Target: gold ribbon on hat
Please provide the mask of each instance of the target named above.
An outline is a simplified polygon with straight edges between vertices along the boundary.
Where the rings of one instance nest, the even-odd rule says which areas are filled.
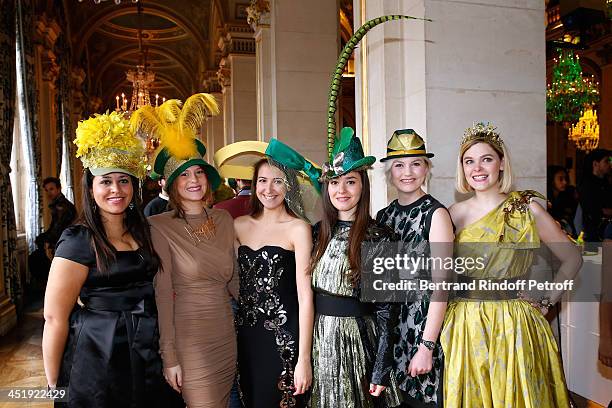
[[[400,155],[417,154],[425,154],[427,153],[425,149],[416,149],[414,150],[398,150],[390,152],[387,153],[387,156],[396,156]]]

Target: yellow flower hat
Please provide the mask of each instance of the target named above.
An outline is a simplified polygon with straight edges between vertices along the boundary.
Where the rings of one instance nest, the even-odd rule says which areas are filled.
[[[74,142],[77,147],[76,157],[82,161],[84,167],[89,169],[94,176],[98,176],[114,172],[126,173],[142,180],[146,174],[146,170],[144,142],[135,135],[131,128],[128,120],[124,118],[122,113],[114,112],[102,114],[96,114],[91,118],[80,121],[76,130],[76,138]]]

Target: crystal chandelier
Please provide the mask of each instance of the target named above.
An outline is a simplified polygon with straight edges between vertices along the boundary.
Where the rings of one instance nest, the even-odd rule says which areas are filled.
[[[593,78],[584,77],[578,56],[571,50],[559,50],[559,59],[554,58],[555,64],[552,71],[552,83],[548,84],[546,102],[547,112],[549,119],[555,122],[563,123],[564,127],[569,128],[571,123],[577,121],[580,117],[581,111],[585,106],[597,103],[599,99],[598,83],[595,82]]]
[[[149,90],[151,83],[154,81],[155,75],[152,71],[146,71],[144,65],[137,65],[136,70],[128,70],[126,74],[127,79],[133,84],[133,89],[130,107],[129,111],[133,111],[145,105],[151,105]]]
[[[147,69],[147,54],[143,46],[142,35],[142,2],[137,4],[138,24],[138,29],[137,33],[138,41],[138,45],[140,56],[140,64],[136,65],[136,70],[128,70],[126,73],[126,78],[132,85],[132,96],[128,106],[128,100],[125,95],[125,93],[121,93],[121,99],[117,94],[116,99],[116,111],[123,111],[126,116],[130,116],[132,112],[142,107],[147,105],[151,106],[150,92],[150,88],[155,78],[155,73]],[[158,106],[159,95],[155,94],[155,106]],[[161,101],[164,102],[165,98]]]
[[[597,116],[597,112],[592,109],[589,105],[584,111],[578,122],[569,129],[568,139],[574,142],[577,148],[586,152],[589,152],[597,147],[599,142],[599,126]]]

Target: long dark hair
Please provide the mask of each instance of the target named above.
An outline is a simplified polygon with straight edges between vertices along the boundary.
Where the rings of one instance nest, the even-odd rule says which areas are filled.
[[[554,181],[555,177],[559,172],[563,172],[566,178],[566,180],[569,184],[569,175],[567,171],[564,167],[556,165],[550,165],[547,169],[547,196],[548,200],[552,200],[554,197]]]
[[[96,255],[97,269],[102,274],[108,274],[110,267],[116,260],[116,250],[108,239],[98,210],[91,192],[94,177],[88,169],[86,169],[82,178],[82,211],[76,223],[83,225],[88,228],[91,233],[92,239],[92,245]],[[137,178],[129,176],[133,187],[133,194],[131,202],[133,206],[132,210],[128,207],[124,219],[124,225],[127,233],[131,235],[140,248],[150,253],[152,259],[155,264],[159,266],[159,258],[153,247],[152,242],[149,225],[141,209],[140,194],[140,186]]]
[[[354,287],[358,286],[361,275],[361,244],[365,240],[368,229],[374,221],[370,216],[370,185],[368,176],[366,170],[357,171],[361,177],[362,185],[362,192],[357,207],[355,219],[350,230],[348,242],[349,246],[348,251],[349,264],[350,268],[349,277]],[[334,228],[338,220],[338,211],[333,205],[329,196],[328,187],[329,181],[322,183],[322,197],[323,217],[320,223],[319,234],[311,260],[310,270],[311,274],[323,255],[331,239]]]
[[[260,168],[265,164],[273,165],[268,160],[264,158],[255,163],[254,168],[253,178],[251,183],[251,187],[250,206],[251,210],[249,215],[255,218],[260,217],[263,213],[264,208],[262,204],[257,196],[257,181],[259,173]],[[296,214],[292,211],[287,202],[287,200],[284,200],[284,205],[285,209],[289,215],[295,218],[298,218]],[[284,172],[285,178],[290,176]],[[296,182],[292,185],[297,185],[297,180]]]

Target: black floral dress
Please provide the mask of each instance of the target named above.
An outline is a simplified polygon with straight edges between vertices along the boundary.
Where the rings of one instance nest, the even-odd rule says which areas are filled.
[[[293,396],[294,369],[298,357],[299,335],[299,307],[297,295],[295,253],[278,246],[264,246],[256,251],[245,245],[239,247],[238,254],[240,290],[236,320],[237,330],[239,382],[243,403],[246,408],[303,407],[305,403],[303,396]]]
[[[394,354],[396,365],[396,378],[400,388],[410,397],[422,402],[438,404],[442,403],[441,379],[443,366],[443,352],[438,339],[433,354],[433,369],[428,373],[415,377],[411,377],[406,373],[411,360],[417,352],[426,323],[431,294],[427,292],[416,292],[410,298],[415,300],[401,305],[398,325],[396,329],[396,341],[394,347]],[[408,245],[409,252],[414,256],[429,256],[429,233],[433,213],[439,208],[446,208],[431,196],[426,194],[415,202],[405,206],[400,205],[396,199],[387,207],[379,211],[376,218],[379,223],[391,227],[404,243]],[[426,273],[430,271],[420,271]]]

